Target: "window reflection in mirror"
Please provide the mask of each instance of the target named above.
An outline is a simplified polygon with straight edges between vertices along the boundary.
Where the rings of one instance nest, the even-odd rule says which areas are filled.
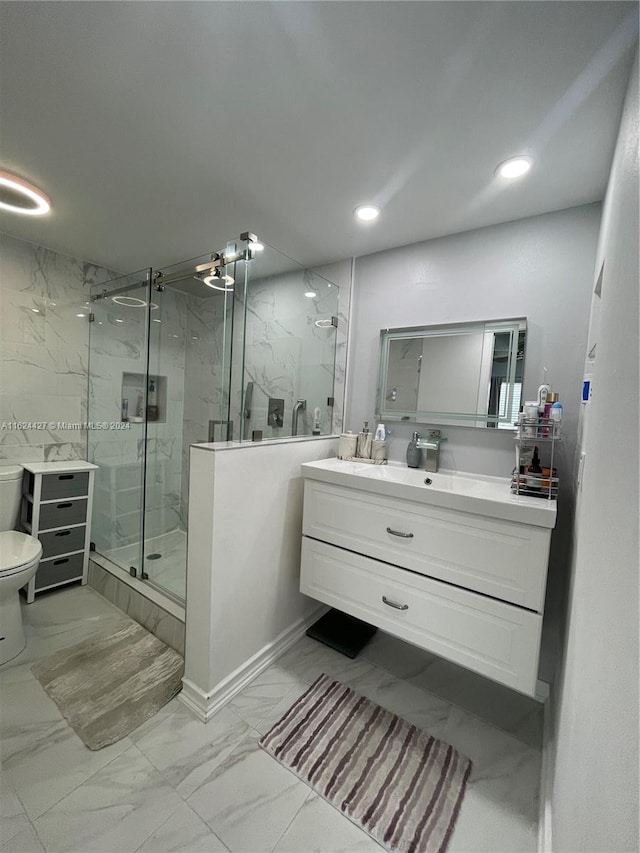
[[[435,424],[452,424],[496,428],[513,428],[519,410],[523,377],[526,336],[526,319],[514,319],[452,325],[382,330],[380,370],[378,392],[378,414],[381,419],[414,421]]]

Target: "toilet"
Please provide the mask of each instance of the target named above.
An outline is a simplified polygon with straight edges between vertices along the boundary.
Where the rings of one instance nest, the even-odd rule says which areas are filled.
[[[19,464],[9,466],[0,466],[0,666],[18,655],[25,647],[26,641],[23,629],[19,590],[29,582],[36,572],[42,553],[42,545],[36,538],[15,530],[19,516],[22,491],[23,469]]]

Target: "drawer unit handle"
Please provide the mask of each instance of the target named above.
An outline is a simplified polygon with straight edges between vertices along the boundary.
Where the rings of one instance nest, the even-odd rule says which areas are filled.
[[[409,606],[405,604],[399,604],[390,600],[385,596],[383,594],[382,599],[383,603],[391,607],[399,610],[404,611],[408,610]]]
[[[65,558],[61,559],[53,561],[53,565],[59,565],[67,563],[69,561],[68,558]]]
[[[57,532],[55,534],[56,537],[60,537],[67,536],[71,534],[71,530],[67,530],[63,531]]]
[[[408,539],[413,538],[414,534],[402,532],[394,530],[387,526],[386,531],[387,533],[398,537]]]
[[[71,502],[67,502],[63,503],[57,504],[57,509],[62,509],[69,508],[73,505],[72,504]]]
[[[74,474],[60,474],[62,475],[58,475],[58,480],[69,480],[74,478]]]

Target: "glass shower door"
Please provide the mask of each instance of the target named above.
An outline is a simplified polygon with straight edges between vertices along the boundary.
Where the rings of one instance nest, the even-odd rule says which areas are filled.
[[[97,552],[129,572],[132,567],[138,571],[142,564],[142,522],[145,432],[145,378],[147,373],[148,317],[150,270],[145,270],[92,287],[89,357],[88,418],[93,427],[88,432],[88,460],[97,465],[94,495],[92,537]]]

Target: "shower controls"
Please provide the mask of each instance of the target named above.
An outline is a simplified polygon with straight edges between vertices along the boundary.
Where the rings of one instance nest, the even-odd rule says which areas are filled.
[[[268,405],[268,410],[267,421],[269,426],[276,428],[280,428],[283,426],[284,418],[284,399],[276,398],[269,398]]]

